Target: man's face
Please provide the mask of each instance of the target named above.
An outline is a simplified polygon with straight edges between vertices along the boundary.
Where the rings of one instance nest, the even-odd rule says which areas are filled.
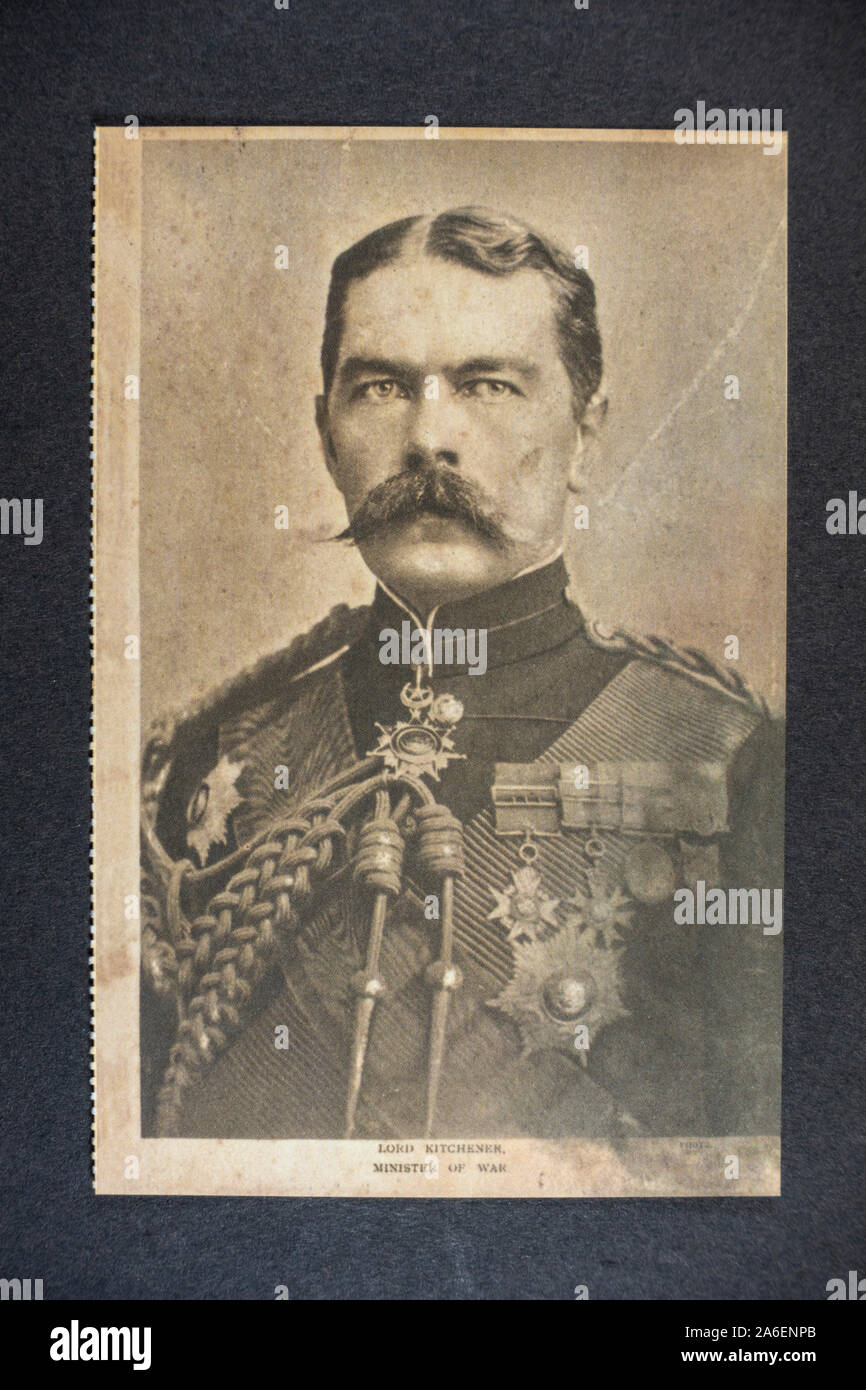
[[[420,477],[428,472],[460,474],[485,513],[499,523],[485,533],[466,519],[436,514],[435,508],[377,524],[356,539],[367,566],[390,587],[413,603],[434,603],[484,590],[544,559],[560,545],[569,472],[580,450],[580,428],[574,414],[571,385],[559,355],[551,291],[542,274],[529,268],[500,278],[422,254],[376,271],[349,287],[338,359],[328,399],[317,401],[318,422],[329,468],[352,521],[373,489],[398,475]]]

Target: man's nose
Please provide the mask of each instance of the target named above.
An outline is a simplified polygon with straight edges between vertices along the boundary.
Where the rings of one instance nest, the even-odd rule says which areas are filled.
[[[411,417],[407,439],[405,464],[408,469],[441,465],[458,467],[460,459],[457,422],[448,402],[442,399],[428,399],[423,396],[417,401]]]

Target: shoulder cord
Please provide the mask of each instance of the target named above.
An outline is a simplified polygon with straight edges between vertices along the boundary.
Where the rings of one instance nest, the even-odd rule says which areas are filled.
[[[610,629],[595,620],[586,623],[586,635],[593,644],[605,650],[626,652],[655,662],[670,670],[680,673],[700,684],[721,689],[726,694],[744,704],[761,718],[769,718],[768,708],[763,697],[756,693],[735,669],[715,662],[699,649],[680,646],[655,635],[640,636],[618,629]]]

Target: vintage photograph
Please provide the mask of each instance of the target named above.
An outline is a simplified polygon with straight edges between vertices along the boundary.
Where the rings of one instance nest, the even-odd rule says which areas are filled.
[[[432,118],[415,129],[99,127],[96,135],[94,369],[94,1108],[96,1191],[416,1196],[774,1195],[779,1192],[783,897],[786,460],[786,139],[679,143],[673,131],[449,130]]]

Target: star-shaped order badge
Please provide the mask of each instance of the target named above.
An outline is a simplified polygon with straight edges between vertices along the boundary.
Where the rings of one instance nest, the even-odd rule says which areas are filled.
[[[599,884],[591,880],[588,895],[577,894],[567,902],[578,910],[571,912],[558,932],[539,939],[532,930],[521,928],[521,922],[555,924],[556,900],[541,898],[539,877],[532,869],[514,872],[514,888],[496,894],[501,903],[491,917],[500,917],[507,926],[514,953],[514,977],[488,1005],[512,1017],[519,1027],[524,1056],[548,1049],[564,1051],[587,1067],[589,1050],[600,1031],[620,1017],[629,1016],[620,996],[620,961],[624,951],[617,928],[630,926],[631,916],[627,898],[617,889],[607,894]],[[519,902],[525,915],[514,911]],[[534,905],[535,915],[531,918],[530,903]],[[525,892],[518,898],[520,885]],[[539,908],[543,900],[545,915]]]
[[[617,887],[610,894],[590,877],[588,893],[584,894],[578,891],[572,898],[566,900],[567,905],[577,909],[569,918],[569,925],[576,927],[582,932],[587,934],[594,945],[601,943],[608,948],[613,948],[623,940],[617,928],[629,928],[632,923],[632,909],[628,899]]]
[[[589,1049],[599,1032],[615,1019],[628,1017],[619,994],[619,959],[623,952],[593,945],[572,926],[566,926],[555,936],[542,941],[516,942],[514,948],[514,977],[488,1005],[512,1017],[519,1028],[524,1057],[552,1048],[576,1058],[585,1068]]]
[[[534,940],[540,929],[557,927],[556,909],[559,903],[558,899],[547,897],[543,889],[540,875],[528,863],[525,867],[512,871],[512,884],[503,890],[489,889],[497,905],[488,915],[488,920],[501,920],[506,928],[509,941],[515,942],[522,937]]]
[[[244,764],[232,762],[225,754],[215,767],[203,780],[190,801],[187,812],[187,842],[197,855],[202,866],[206,864],[210,848],[215,844],[223,843],[227,838],[228,819],[232,812],[244,800],[235,787]]]
[[[463,716],[463,703],[448,693],[434,697],[431,689],[422,685],[419,677],[415,685],[406,684],[400,696],[401,702],[410,712],[410,719],[387,726],[377,722],[379,737],[376,746],[368,755],[380,757],[387,772],[396,777],[407,775],[418,777],[428,776],[437,781],[440,773],[453,759],[465,759],[465,755],[454,752],[454,743],[449,732]]]

